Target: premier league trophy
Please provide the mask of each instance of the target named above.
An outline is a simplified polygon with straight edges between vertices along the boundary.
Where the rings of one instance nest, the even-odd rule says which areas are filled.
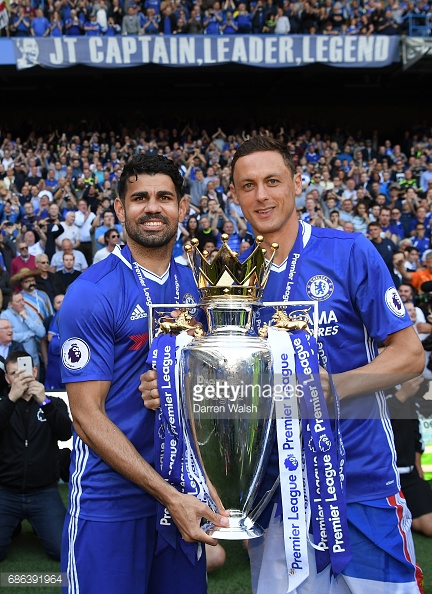
[[[199,253],[196,239],[186,249],[199,291],[201,300],[200,305],[207,315],[208,333],[192,341],[183,351],[180,364],[181,397],[183,413],[192,446],[201,461],[206,474],[230,514],[230,528],[210,528],[209,533],[216,538],[235,540],[260,536],[264,531],[250,516],[251,509],[273,440],[275,424],[271,386],[272,380],[272,356],[268,343],[254,332],[254,319],[270,270],[271,263],[278,245],[273,243],[271,258],[266,262],[265,250],[260,248],[261,237],[257,238],[257,247],[245,262],[241,263],[227,244],[228,236],[222,235],[223,245],[212,262],[207,261],[207,252]]]
[[[192,323],[192,313],[182,309],[178,318],[160,319],[158,335],[179,333],[175,347],[159,343],[154,349],[154,358],[163,357],[157,376],[165,378],[166,385],[160,385],[161,407],[160,419],[165,418],[165,428],[157,425],[155,440],[163,442],[160,463],[161,474],[171,482],[181,441],[185,444],[184,470],[177,472],[181,490],[194,494],[212,507],[213,487],[230,515],[230,527],[222,528],[207,524],[206,531],[216,538],[232,540],[253,538],[263,535],[263,530],[255,521],[277,484],[253,511],[252,508],[272,446],[276,429],[275,408],[281,403],[275,403],[274,392],[275,385],[273,357],[267,338],[269,326],[282,331],[307,330],[311,306],[288,315],[281,306],[298,305],[305,302],[285,302],[262,303],[261,299],[278,245],[272,244],[269,258],[260,246],[264,238],[257,237],[257,247],[243,263],[228,245],[228,235],[222,235],[223,246],[211,262],[206,251],[199,252],[196,239],[185,247],[200,295],[200,307],[205,311],[207,319],[207,333]],[[261,326],[259,336],[255,331],[255,316],[262,306],[278,306],[269,323]],[[176,398],[166,387],[177,383]],[[195,338],[185,335],[183,331],[195,329]],[[179,438],[181,425],[184,436]],[[176,371],[171,370],[176,359]],[[316,321],[316,310],[311,317]]]
[[[278,245],[272,244],[269,259],[261,245],[263,237],[257,237],[257,246],[243,263],[228,245],[228,235],[222,235],[223,245],[212,261],[197,249],[197,240],[185,247],[200,295],[200,306],[207,315],[207,334],[199,327],[194,338],[181,331],[174,341],[173,332],[198,328],[192,322],[192,312],[183,311],[177,318],[160,323],[160,338],[153,350],[152,360],[157,360],[158,388],[161,399],[160,423],[156,427],[155,442],[161,440],[160,465],[163,477],[183,492],[192,493],[215,510],[220,501],[229,512],[230,520],[228,529],[207,524],[203,529],[216,538],[232,540],[253,538],[263,535],[263,530],[255,521],[277,486],[277,481],[256,508],[252,509],[276,432],[278,446],[285,556],[293,589],[305,579],[309,571],[307,550],[310,514],[320,568],[330,563],[336,574],[349,562],[350,554],[346,514],[344,473],[345,455],[339,428],[339,405],[336,393],[333,389],[336,424],[332,427],[320,378],[320,364],[325,365],[325,353],[318,344],[318,305],[317,301],[262,302],[263,293]],[[294,251],[291,262],[287,262],[287,283],[293,283],[289,276],[298,256]],[[257,314],[269,322],[254,324]],[[260,309],[274,307],[273,315]],[[159,523],[166,525],[170,520],[164,516]],[[182,465],[174,465],[177,459],[182,461]]]

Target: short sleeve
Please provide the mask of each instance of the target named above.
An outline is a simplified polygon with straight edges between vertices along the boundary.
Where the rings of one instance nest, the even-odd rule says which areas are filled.
[[[349,276],[348,280],[352,302],[354,303],[369,335],[379,342],[386,339],[389,335],[412,325],[403,303],[394,285],[389,272],[383,260],[377,251],[363,235],[359,235],[353,244],[351,251],[349,263]]]
[[[59,313],[59,327],[60,339],[62,347],[61,352],[62,358],[61,365],[62,379],[64,383],[88,381],[93,380],[108,381],[112,380],[112,372],[114,365],[114,343],[116,314],[112,305],[97,285],[85,280],[78,279],[70,286]]]

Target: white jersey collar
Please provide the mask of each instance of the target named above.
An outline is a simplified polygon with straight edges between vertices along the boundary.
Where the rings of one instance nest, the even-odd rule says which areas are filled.
[[[146,278],[161,285],[165,284],[169,276],[170,262],[167,269],[167,270],[160,276],[150,271],[143,267],[144,266],[139,265],[143,273]],[[132,266],[130,262],[123,257],[121,248],[117,244],[112,253],[114,255],[120,259],[128,268],[132,270]]]
[[[307,245],[310,239],[311,235],[311,225],[302,221],[298,221],[300,222],[300,227],[299,231],[302,233],[302,237],[303,249]],[[283,272],[286,268],[288,257],[282,263],[278,265],[273,262],[271,269],[276,272]]]

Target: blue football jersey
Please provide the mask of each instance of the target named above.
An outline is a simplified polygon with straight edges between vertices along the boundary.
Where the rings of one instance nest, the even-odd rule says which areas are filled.
[[[363,235],[313,227],[301,222],[299,229],[303,239],[303,253],[296,266],[298,277],[295,293],[288,296],[290,300],[319,301],[319,341],[323,342],[331,373],[338,373],[358,368],[366,365],[377,356],[377,343],[390,335],[411,325],[409,318],[380,255]],[[341,400],[341,429],[346,455],[347,501],[352,502],[393,495],[399,490],[399,486],[392,430],[383,393],[378,392]],[[285,293],[287,280],[285,273],[287,261],[279,266],[273,265],[264,294],[264,301],[281,301]],[[265,308],[260,311],[258,323],[268,322],[275,309]],[[278,458],[275,450],[272,455],[273,465]],[[273,468],[268,471],[275,476],[278,472]]]
[[[106,415],[121,429],[143,458],[153,465],[154,455],[154,413],[144,407],[138,388],[148,352],[148,308],[142,287],[138,283],[130,262],[117,247],[111,256],[86,270],[71,286],[64,300],[59,317],[59,324],[62,347],[62,382],[110,381],[111,385],[105,403]],[[116,472],[77,436],[74,431],[70,487],[70,513],[85,519],[105,521],[117,519],[134,519],[155,513],[155,500],[135,484]],[[172,261],[169,269],[161,278],[140,267],[153,303],[196,303],[198,295],[190,269],[184,266],[177,266]]]

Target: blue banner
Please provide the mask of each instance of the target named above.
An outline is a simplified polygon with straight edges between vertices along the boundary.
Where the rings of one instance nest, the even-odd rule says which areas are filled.
[[[38,65],[48,68],[63,68],[79,64],[101,68],[117,68],[150,64],[178,67],[191,67],[208,66],[232,63],[269,68],[294,67],[317,63],[346,68],[381,68],[400,61],[400,38],[395,36],[331,36],[275,35],[193,36],[179,35],[157,36],[137,36],[99,37],[15,38],[7,41],[13,42],[17,69],[22,70]]]

